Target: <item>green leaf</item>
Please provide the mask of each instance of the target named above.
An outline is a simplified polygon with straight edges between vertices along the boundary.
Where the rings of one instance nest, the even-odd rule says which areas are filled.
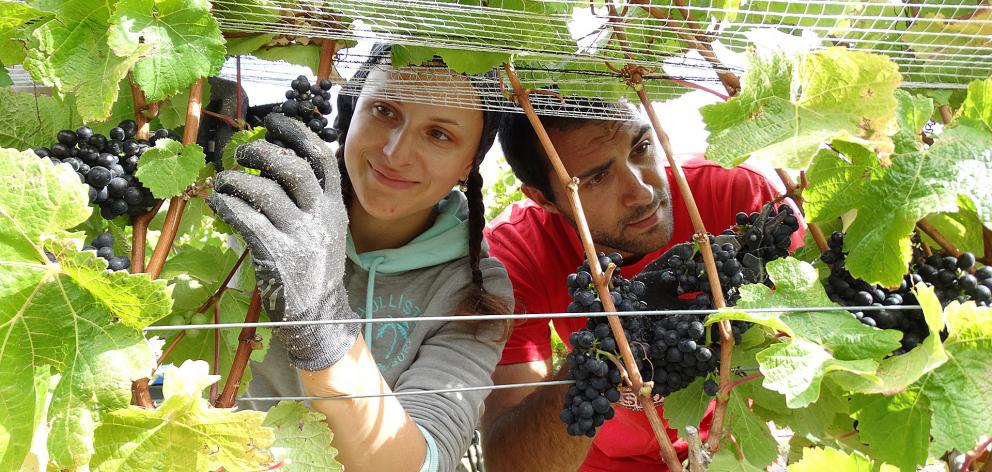
[[[697,427],[704,416],[708,406],[713,399],[703,391],[703,383],[706,379],[700,376],[683,389],[673,393],[665,398],[663,412],[669,428],[679,431],[681,437],[687,425]]]
[[[320,58],[320,46],[313,44],[308,45],[294,44],[294,45],[275,47],[264,47],[255,51],[253,55],[261,59],[272,61],[283,61],[293,64],[309,67],[314,75],[318,69]]]
[[[753,64],[742,80],[745,86],[738,96],[727,102],[702,107],[700,111],[709,132],[707,157],[726,167],[736,166],[753,157],[777,167],[803,170],[810,162],[820,145],[835,138],[849,136],[864,140],[883,150],[891,150],[891,136],[896,130],[896,100],[893,93],[901,80],[896,66],[888,57],[836,48],[831,48],[810,53],[793,64],[780,55],[766,61],[753,54]]]
[[[728,432],[732,433],[739,444],[744,456],[752,464],[762,468],[773,462],[778,455],[778,446],[767,424],[762,420],[749,408],[747,398],[735,389],[731,391],[726,414],[726,425]]]
[[[218,19],[242,24],[249,23],[255,23],[268,24],[275,23],[281,19],[281,15],[280,2],[273,0],[241,0],[237,2],[219,2],[214,5],[213,13]],[[230,55],[241,54],[250,54],[251,50],[243,52],[232,52],[229,44],[228,50]],[[241,38],[235,38],[229,42],[233,42]]]
[[[929,98],[916,96],[902,90],[898,90],[894,93],[898,102],[898,112],[899,130],[893,138],[896,153],[900,153],[917,151],[922,149],[921,132],[934,112],[933,101]]]
[[[992,308],[978,308],[971,302],[963,305],[953,302],[945,309],[944,316],[947,321],[949,335],[943,344],[949,360],[920,380],[923,393],[929,401],[933,412],[931,434],[933,438],[931,452],[940,455],[945,451],[953,449],[964,451],[974,448],[980,436],[992,430],[992,397],[988,394],[992,389],[992,365],[988,361],[992,353]]]
[[[860,203],[860,198],[875,175],[879,173],[882,166],[876,154],[859,144],[843,140],[835,140],[831,142],[832,149],[822,149],[818,152],[807,172],[810,185],[803,193],[808,218],[812,221],[828,221],[839,217]]]
[[[236,38],[231,38],[227,40],[226,48],[228,55],[245,55],[253,53],[263,46],[271,41],[275,34],[257,34],[249,36]],[[226,5],[232,7],[238,7],[238,3]],[[220,17],[218,9],[214,12]]]
[[[787,468],[789,472],[819,472],[827,470],[850,472],[875,472],[880,468],[880,472],[898,472],[897,468],[884,464],[877,466],[867,458],[857,453],[848,454],[832,448],[803,448],[803,459]]]
[[[968,93],[961,107],[960,112],[961,116],[971,118],[983,122],[992,132],[992,79],[988,79],[983,81],[975,81],[970,83],[968,87]]]
[[[45,146],[50,146],[54,143],[57,132],[62,129],[72,128],[74,115],[67,103],[57,98],[45,95],[36,96],[30,93],[19,93],[9,89],[0,89],[0,147],[14,148],[23,150]]]
[[[137,328],[159,310],[168,310],[170,300],[163,282],[150,283],[146,277],[106,272],[106,263],[91,251],[79,251],[79,239],[53,239],[68,236],[61,230],[81,224],[91,212],[85,188],[67,165],[53,166],[49,160],[4,149],[0,153],[0,348],[0,428],[14,438],[32,438],[35,422],[35,378],[39,368],[59,375],[61,379],[52,393],[51,404],[46,422],[49,427],[48,448],[51,459],[58,468],[74,469],[90,461],[93,430],[106,412],[129,404],[131,380],[149,374],[156,359]],[[9,444],[0,444],[0,470],[13,470],[21,465],[29,445],[17,440]],[[44,252],[49,251],[56,262],[50,262]],[[162,306],[142,306],[143,302]]]
[[[742,459],[738,457],[732,444],[724,441],[721,447],[713,457],[711,462],[706,470],[709,472],[763,472],[767,469],[753,464],[746,458]]]
[[[468,74],[479,74],[487,72],[509,61],[509,54],[503,53],[465,50],[459,49],[437,48],[417,46],[394,46],[392,52],[393,64],[402,65],[414,65],[418,66],[432,59],[435,55],[440,56],[448,67],[457,72]]]
[[[160,102],[159,113],[157,117],[162,128],[171,129],[175,129],[185,125],[187,110],[189,99],[189,87],[181,90],[177,93]],[[203,103],[209,103],[208,97],[210,97],[211,89],[210,80],[204,80],[202,90]]]
[[[208,471],[222,467],[228,470],[265,470],[273,458],[265,450],[274,440],[273,431],[263,426],[264,413],[253,411],[239,411],[212,408],[201,396],[202,390],[217,381],[216,376],[208,375],[206,362],[192,361],[167,370],[163,387],[164,401],[155,411],[133,406],[113,412],[106,416],[96,432],[96,450],[92,465],[94,472],[142,470],[187,471]]]
[[[6,34],[29,21],[45,16],[44,12],[24,3],[5,0],[0,2],[0,35]]]
[[[300,402],[281,401],[267,412],[263,425],[274,430],[275,438],[271,450],[275,459],[286,461],[286,472],[305,472],[342,471],[344,467],[336,460],[337,450],[330,446],[333,436],[324,420],[325,416],[308,408]]]
[[[111,49],[120,56],[128,57],[141,54],[141,58],[134,66],[134,78],[144,92],[148,101],[158,101],[187,88],[200,78],[216,75],[223,65],[225,57],[224,41],[218,22],[210,15],[210,3],[206,0],[121,0],[111,20],[108,42]]]
[[[13,82],[9,75],[6,69],[0,61],[0,87],[7,87],[13,85]]]
[[[264,127],[255,127],[254,129],[235,132],[231,137],[224,149],[221,160],[224,169],[233,169],[237,163],[235,159],[235,154],[237,149],[240,145],[255,141],[260,140],[265,138],[266,130]]]
[[[828,351],[819,345],[799,338],[772,345],[757,355],[761,371],[764,376],[762,386],[783,394],[790,408],[803,408],[816,401],[820,395],[821,383],[828,372],[835,371],[845,371],[868,377],[873,375],[878,366],[876,361],[869,359],[850,361],[841,361],[833,358]]]
[[[930,421],[931,414],[927,399],[914,389],[893,396],[871,395],[872,396],[859,395],[852,398],[852,408],[856,411],[854,416],[858,421],[858,429],[861,440],[867,444],[873,457],[898,467],[902,470],[915,470],[926,463],[928,456]]]
[[[787,405],[786,397],[779,393],[762,387],[759,382],[749,382],[738,386],[734,389],[741,389],[742,394],[753,401],[752,410],[766,421],[773,421],[777,428],[790,428],[794,434],[821,442],[825,442],[836,436],[847,434],[854,430],[853,421],[850,416],[848,396],[830,382],[822,384],[822,391],[819,400],[803,408],[793,409]]]
[[[125,56],[119,56],[107,50],[108,30],[112,2],[106,1],[71,0],[58,6],[54,18],[46,22],[33,31],[23,64],[35,80],[58,89],[61,94],[74,94],[79,114],[84,121],[100,121],[108,118],[112,106],[118,97],[119,83],[139,58],[150,46],[142,45]]]
[[[740,319],[757,323],[777,329],[793,337],[820,344],[839,360],[880,359],[900,346],[901,333],[893,330],[881,330],[864,325],[848,312],[840,309],[833,311],[749,313],[726,311],[708,317],[706,321],[707,326],[724,319]],[[741,298],[736,307],[744,309],[819,306],[838,306],[830,300],[818,279],[818,273],[811,265],[790,257],[769,262],[765,269],[777,289],[773,290],[762,284],[750,284],[740,287]]]
[[[141,155],[135,175],[153,194],[157,198],[167,198],[179,195],[190,185],[195,182],[200,170],[205,164],[205,155],[201,147],[195,143],[183,146],[180,142],[170,139],[159,139],[154,147],[149,149]]]

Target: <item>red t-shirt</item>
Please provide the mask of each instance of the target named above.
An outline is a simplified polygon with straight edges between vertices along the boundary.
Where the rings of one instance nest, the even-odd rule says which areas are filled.
[[[565,280],[584,260],[584,253],[576,231],[558,214],[545,211],[527,199],[510,207],[491,223],[485,230],[490,255],[501,261],[506,268],[513,286],[516,313],[564,313],[570,301]],[[729,170],[701,158],[681,164],[707,230],[716,235],[734,224],[736,213],[759,211],[762,205],[783,193],[781,184],[773,185],[759,172],[745,165]],[[581,471],[603,471],[652,472],[668,470],[660,459],[657,443],[644,414],[616,407],[616,416],[600,429]],[[549,318],[523,320],[516,323],[502,354],[501,365],[544,360],[551,357]],[[673,244],[690,241],[694,232],[683,198],[670,169],[666,168],[669,185],[674,223],[673,234],[669,244],[621,268],[621,274],[628,279],[637,274],[649,263],[665,252]],[[587,318],[555,318],[553,327],[568,346],[569,335],[586,325]],[[681,459],[686,455],[686,443],[680,440],[674,443]],[[793,248],[802,245],[802,229],[793,235]],[[702,425],[704,441],[712,405]],[[677,440],[677,431],[668,430],[673,441]]]

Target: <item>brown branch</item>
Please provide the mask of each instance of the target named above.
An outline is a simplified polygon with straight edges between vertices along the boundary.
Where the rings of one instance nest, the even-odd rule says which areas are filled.
[[[219,300],[228,286],[233,277],[248,254],[248,250],[245,249],[225,278],[220,285],[210,297],[197,309],[197,313],[203,313],[212,306],[215,302]]]
[[[727,95],[706,87],[687,80],[670,79],[671,82],[675,83],[691,88],[709,93],[725,101],[729,100],[730,96]]]
[[[927,221],[924,219],[917,222],[917,227],[926,234],[938,244],[946,254],[956,257],[960,255],[960,252],[953,243],[949,241],[934,227]]]
[[[318,80],[330,79],[331,70],[333,63],[333,58],[336,52],[337,46],[337,41],[330,39],[325,39],[321,42],[320,59],[316,73]]]
[[[218,375],[219,373],[220,354],[221,334],[220,329],[215,328],[213,329],[214,341],[213,360],[212,375]],[[213,308],[213,316],[212,320],[215,325],[220,323],[220,318],[219,305],[215,304]],[[210,391],[210,401],[213,402],[217,399],[217,383],[212,383]]]
[[[148,226],[161,207],[163,200],[157,200],[154,206],[148,211],[132,217],[132,234],[131,263],[130,272],[134,274],[144,272],[145,268],[145,258]]]
[[[737,386],[744,383],[764,377],[764,374],[759,372],[754,374],[753,374],[733,380],[726,384],[721,386],[720,390],[721,392],[729,395],[730,391]]]
[[[984,255],[979,261],[986,265],[992,265],[992,230],[991,230],[983,225],[982,232],[983,230],[983,239]]]
[[[953,112],[950,106],[945,104],[939,107],[939,111],[943,124],[949,124],[953,119]]]
[[[133,79],[133,75],[129,72],[129,83],[131,87],[135,120],[137,127],[136,137],[139,139],[148,139],[150,128],[150,117],[145,114],[148,109],[144,93]]]
[[[515,99],[523,109],[536,133],[561,184],[568,189],[567,196],[574,212],[577,228],[592,275],[596,290],[604,306],[604,311],[616,312],[607,285],[608,281],[602,270],[578,193],[577,179],[570,177],[556,151],[552,142],[530,102],[528,90],[524,88],[511,65],[507,63],[504,68],[511,82]],[[619,319],[616,315],[609,315],[607,319],[616,340],[630,379],[632,388],[638,397],[661,449],[661,454],[671,471],[682,472],[681,463],[655,407],[650,391],[645,392],[642,378],[632,354]]]
[[[132,389],[131,387],[132,395],[131,404],[137,406],[147,409],[153,409],[154,405],[149,390],[149,378],[142,378],[132,382]]]
[[[674,177],[682,195],[696,233],[694,237],[702,255],[714,305],[718,310],[726,307],[717,269],[706,229],[692,193],[680,164],[676,160],[667,134],[662,127],[659,120],[643,87],[637,87],[641,77],[636,73],[632,79],[641,102],[647,113],[653,128],[665,153]],[[719,324],[721,341],[720,384],[725,385],[730,382],[730,371],[734,342],[730,321],[721,321]],[[707,442],[708,449],[712,452],[719,448],[719,443],[729,396],[721,393],[717,398],[717,403]]]
[[[219,408],[229,408],[234,406],[236,394],[240,386],[240,382],[243,375],[252,351],[258,342],[255,326],[243,327],[239,337],[239,344],[223,390],[215,404]],[[254,323],[258,321],[261,305],[260,294],[257,288],[253,291],[250,304],[246,314],[245,323]]]
[[[776,172],[787,189],[787,193],[795,202],[801,214],[805,215],[804,208],[804,200],[796,184],[788,173],[783,169],[776,168]],[[813,222],[808,221],[804,220],[810,233],[821,252],[827,251],[829,247],[825,235],[819,225]],[[804,177],[804,189],[806,184]]]
[[[186,330],[181,330],[177,335],[162,352],[157,361],[156,369],[162,365],[167,357],[171,354],[174,349],[178,344],[186,335]]]
[[[170,199],[170,204],[159,240],[154,250],[148,265],[148,272],[152,278],[157,278],[162,269],[176,237],[183,212],[187,203],[187,198],[182,195]],[[196,142],[201,116],[201,105],[204,79],[200,77],[190,88],[187,108],[186,123],[184,127],[183,144],[188,145]]]

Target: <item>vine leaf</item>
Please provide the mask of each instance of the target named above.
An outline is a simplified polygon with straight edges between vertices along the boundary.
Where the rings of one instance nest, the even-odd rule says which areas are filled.
[[[820,151],[811,169],[809,193],[811,200],[810,219],[817,221],[828,220],[855,208],[858,216],[848,228],[843,247],[849,254],[845,265],[854,277],[888,286],[897,286],[901,281],[911,257],[911,238],[916,222],[931,213],[956,211],[959,207],[959,195],[973,202],[982,221],[988,225],[992,219],[992,189],[984,183],[992,179],[992,134],[982,123],[967,117],[961,117],[944,130],[929,149],[893,155],[884,165],[866,148],[857,149],[860,144],[835,140],[832,147],[841,153],[826,150]]]
[[[276,460],[286,460],[284,468],[288,472],[307,472],[342,471],[344,467],[336,460],[337,450],[330,446],[333,435],[324,420],[325,416],[311,410],[299,402],[282,401],[268,411],[263,426],[270,427],[274,430],[275,438],[271,450]]]
[[[726,413],[727,430],[732,433],[737,440],[743,453],[748,462],[758,467],[763,468],[774,461],[778,455],[778,446],[766,422],[757,416],[748,406],[748,400],[739,390],[735,389],[731,391]]]
[[[180,142],[170,139],[159,139],[154,147],[149,149],[141,155],[135,175],[153,194],[157,198],[168,198],[182,194],[188,186],[195,182],[201,169],[205,164],[205,155],[201,147],[194,143],[184,146]]]
[[[805,169],[820,145],[840,136],[857,138],[886,153],[892,150],[891,136],[897,131],[895,90],[901,81],[896,64],[884,56],[852,51],[841,48],[830,48],[810,53],[792,62],[783,55],[775,55],[767,60],[753,54],[751,67],[742,80],[745,86],[738,96],[727,102],[704,106],[700,110],[709,133],[707,157],[726,167],[737,166],[752,157],[777,167]]]
[[[901,470],[915,470],[927,461],[930,436],[930,419],[931,413],[927,399],[916,390],[908,390],[893,396],[875,395],[858,395],[852,398],[852,408],[856,411],[854,416],[858,421],[859,438],[868,445],[873,457],[896,466]]]
[[[150,282],[147,277],[106,272],[107,263],[90,251],[78,251],[81,241],[62,230],[83,223],[92,211],[87,205],[87,192],[68,165],[53,165],[50,160],[37,158],[33,153],[1,150],[0,159],[0,337],[0,429],[11,434],[0,439],[0,470],[15,470],[22,462],[30,444],[20,438],[31,438],[36,425],[35,399],[37,395],[34,379],[40,369],[61,376],[53,391],[46,422],[49,428],[48,451],[55,466],[72,470],[90,461],[93,431],[107,412],[129,404],[131,380],[148,375],[154,365],[154,356],[139,329],[170,310],[171,302],[164,281]],[[47,259],[46,250],[55,261]]]
[[[878,367],[878,362],[871,359],[865,359],[844,361],[835,358],[821,345],[799,338],[793,339],[772,345],[757,355],[761,371],[764,375],[763,386],[786,396],[787,405],[791,408],[803,408],[819,399],[822,380],[827,373],[834,371],[846,371],[859,376],[872,377]]]
[[[899,469],[887,464],[874,464],[867,458],[856,452],[850,454],[831,448],[804,448],[801,460],[788,467],[788,472],[817,472],[825,470],[841,470],[847,472],[898,472]]]
[[[134,65],[134,77],[149,101],[158,101],[189,87],[199,78],[216,75],[223,65],[225,57],[224,41],[219,24],[210,14],[210,3],[206,0],[121,0],[112,18],[107,43],[116,54],[125,57],[139,56],[140,60]]]
[[[58,89],[60,93],[75,95],[78,112],[84,121],[102,121],[110,115],[112,105],[118,99],[119,83],[139,58],[151,46],[142,44],[121,57],[107,50],[109,20],[113,3],[106,1],[71,0],[56,7],[55,16],[33,31],[23,64],[35,80]]]
[[[212,408],[202,396],[202,390],[216,382],[219,377],[209,375],[207,363],[200,361],[186,361],[179,367],[172,367],[166,372],[163,387],[164,401],[155,411],[134,406],[110,412],[96,431],[96,451],[93,458],[93,470],[97,472],[125,471],[129,470],[198,471],[215,470],[221,467],[227,470],[265,470],[273,457],[265,450],[274,440],[273,430],[262,426],[265,413],[254,411],[238,411]]]
[[[728,442],[722,442],[721,447],[713,457],[711,462],[706,470],[712,472],[764,472],[767,468],[758,466],[752,463],[746,458],[742,459],[738,457],[732,444]]]
[[[703,418],[709,405],[714,398],[704,393],[703,386],[705,378],[699,377],[686,387],[666,397],[664,403],[663,415],[668,422],[667,428],[683,432],[686,426],[698,426]]]
[[[256,58],[274,61],[282,61],[307,67],[315,74],[319,67],[320,55],[320,46],[315,44],[304,45],[300,44],[291,44],[293,45],[274,47],[264,47],[257,49],[253,54]]]
[[[920,380],[922,391],[929,401],[933,412],[931,453],[938,455],[949,449],[969,450],[974,447],[978,438],[992,430],[992,396],[988,395],[992,388],[992,365],[987,361],[992,354],[992,308],[977,307],[971,302],[963,305],[953,302],[945,309],[944,316],[947,321],[948,337],[943,343],[949,360]]]
[[[829,350],[830,356],[840,360],[880,359],[900,346],[901,333],[893,330],[881,330],[864,325],[853,316],[839,307],[836,311],[745,313],[730,310],[707,317],[706,324],[710,325],[721,320],[744,320],[768,326],[783,332],[792,337],[805,340]],[[819,306],[838,306],[830,300],[818,279],[818,273],[812,265],[790,257],[769,262],[765,269],[777,289],[773,290],[763,284],[750,284],[740,287],[741,299],[736,306],[744,309]]]
[[[244,130],[235,132],[225,146],[221,160],[223,169],[233,169],[237,164],[235,158],[236,151],[239,146],[250,142],[260,140],[265,138],[266,130],[264,127],[256,127],[250,130]]]
[[[962,104],[960,112],[962,116],[969,117],[981,121],[992,131],[992,79],[987,79],[982,81],[975,81],[969,84],[967,96]]]
[[[923,96],[917,96],[903,90],[897,90],[895,94],[898,104],[898,114],[899,130],[893,138],[896,153],[918,151],[923,149],[921,133],[934,112],[933,100]]]
[[[393,64],[402,65],[413,65],[418,66],[430,60],[436,55],[440,56],[448,67],[458,72],[468,74],[480,74],[499,66],[505,62],[509,61],[509,54],[503,53],[474,51],[457,49],[424,47],[420,46],[393,46],[392,55]]]

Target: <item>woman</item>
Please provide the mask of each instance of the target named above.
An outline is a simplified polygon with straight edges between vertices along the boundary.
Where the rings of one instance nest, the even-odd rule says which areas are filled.
[[[479,165],[494,139],[497,114],[479,111],[483,102],[471,79],[442,68],[388,68],[389,46],[376,46],[370,58],[338,99],[339,146],[335,158],[325,144],[298,122],[276,113],[266,117],[267,139],[242,146],[236,154],[241,165],[261,170],[260,177],[237,171],[218,174],[209,203],[216,213],[242,235],[252,252],[263,305],[273,320],[318,321],[332,319],[412,317],[426,315],[512,312],[512,291],[503,265],[485,255],[481,244],[484,219]],[[263,363],[253,365],[252,396],[317,396],[372,395],[488,385],[506,337],[506,323],[486,323],[419,321],[358,324],[314,324],[280,327]],[[471,441],[487,391],[390,396],[312,402],[312,408],[326,415],[340,462],[350,471],[382,471],[453,470]],[[398,81],[436,82],[440,78],[450,82],[453,94],[473,97],[475,110],[423,104],[433,97],[418,97],[418,103],[383,98]],[[451,189],[461,182],[466,193]],[[272,403],[255,405],[267,409]]]

